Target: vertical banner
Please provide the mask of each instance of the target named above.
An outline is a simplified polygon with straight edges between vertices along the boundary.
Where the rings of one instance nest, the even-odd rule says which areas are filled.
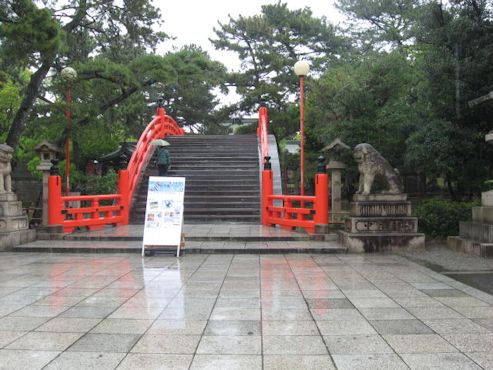
[[[179,256],[183,222],[185,181],[185,177],[166,177],[150,176],[149,179],[144,228],[142,254],[144,256],[146,250],[159,250],[158,246],[177,246],[177,256]]]

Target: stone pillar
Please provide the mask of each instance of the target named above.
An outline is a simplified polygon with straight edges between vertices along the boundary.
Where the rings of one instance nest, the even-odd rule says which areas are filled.
[[[48,179],[50,175],[50,170],[53,164],[52,164],[51,160],[56,159],[57,155],[60,151],[57,147],[47,141],[43,141],[33,149],[39,153],[41,159],[40,163],[35,169],[42,172],[42,183],[43,187],[42,198],[42,226],[44,227],[48,226]]]
[[[342,209],[341,191],[342,187],[342,171],[346,166],[341,162],[333,160],[330,160],[326,167],[330,177],[330,191],[331,206],[329,214],[330,214],[330,222],[340,222],[342,219],[341,215]]]
[[[348,214],[348,212],[342,212],[342,205],[341,193],[342,185],[342,172],[346,167],[346,166],[342,159],[344,152],[350,151],[350,147],[343,142],[338,138],[337,138],[322,150],[326,152],[330,162],[327,164],[326,169],[329,173],[330,177],[330,191],[331,207],[329,211],[329,217],[330,215],[329,223],[336,224],[340,224]]]

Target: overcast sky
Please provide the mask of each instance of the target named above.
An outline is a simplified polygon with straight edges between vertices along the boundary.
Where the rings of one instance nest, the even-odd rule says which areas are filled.
[[[168,0],[153,0],[154,4],[160,8],[164,22],[163,29],[168,35],[176,37],[176,41],[168,41],[161,51],[172,51],[174,46],[178,48],[184,45],[193,43],[199,45],[210,54],[213,59],[220,61],[230,69],[238,69],[239,61],[235,55],[214,50],[208,39],[214,37],[213,27],[217,26],[217,22],[228,23],[228,13],[235,19],[238,15],[249,16],[261,13],[261,5],[277,3],[277,0],[176,0],[172,2]],[[335,24],[341,21],[342,17],[333,6],[334,0],[283,0],[291,10],[307,7],[311,8],[314,16],[319,17],[325,16],[329,21]]]

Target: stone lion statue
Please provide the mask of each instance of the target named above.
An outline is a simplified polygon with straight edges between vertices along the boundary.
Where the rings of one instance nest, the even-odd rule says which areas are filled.
[[[12,192],[11,179],[11,173],[12,171],[10,162],[12,158],[14,152],[13,148],[5,144],[0,144],[0,193]]]
[[[366,143],[363,143],[356,146],[353,151],[353,156],[358,164],[358,169],[360,174],[359,181],[359,188],[357,194],[367,195],[371,193],[374,180],[376,176],[381,176],[388,183],[388,190],[383,191],[382,193],[391,194],[399,194],[403,192],[401,181],[397,170],[393,169],[386,159],[371,145]]]

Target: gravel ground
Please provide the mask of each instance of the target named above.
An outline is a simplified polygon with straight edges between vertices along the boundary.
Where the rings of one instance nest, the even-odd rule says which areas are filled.
[[[468,271],[493,270],[493,259],[489,259],[459,252],[448,249],[445,244],[434,243],[430,243],[425,250],[414,250],[402,251],[398,253],[403,256],[411,259],[419,263],[430,265],[435,265],[434,269],[440,267],[439,270],[446,271]]]

